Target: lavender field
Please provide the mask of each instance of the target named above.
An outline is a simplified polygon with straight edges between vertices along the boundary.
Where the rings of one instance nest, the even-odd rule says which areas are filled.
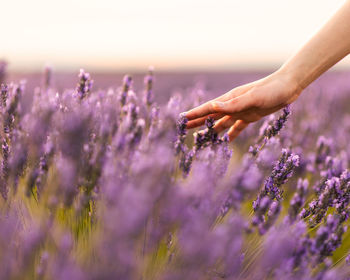
[[[186,129],[186,119],[181,113],[241,84],[263,77],[265,73],[155,73],[151,70],[142,75],[98,74],[89,73],[57,74],[49,68],[39,74],[7,74],[4,67],[0,72],[1,93],[0,104],[1,164],[0,169],[0,279],[244,279],[350,279],[350,233],[348,229],[350,210],[350,172],[348,168],[350,157],[350,72],[327,73],[307,89],[296,102],[273,115],[249,126],[233,143],[228,143],[227,135],[217,135],[213,128],[214,120],[208,118],[200,133]]]

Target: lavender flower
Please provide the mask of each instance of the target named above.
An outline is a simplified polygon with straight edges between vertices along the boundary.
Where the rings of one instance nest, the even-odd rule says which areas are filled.
[[[129,91],[131,88],[132,84],[132,80],[131,76],[127,75],[125,75],[123,79],[123,83],[119,98],[121,106],[122,107],[127,104],[127,99]]]
[[[318,263],[322,262],[327,257],[332,255],[336,248],[340,245],[343,233],[344,233],[344,229],[341,222],[339,216],[330,214],[327,217],[326,223],[318,229],[315,239],[311,240],[313,241],[310,250],[311,254],[315,256],[315,262]]]
[[[159,117],[160,111],[159,107],[152,107],[150,115],[150,126],[148,135],[148,139],[151,140],[155,139],[156,137],[157,131],[159,128]]]
[[[131,147],[135,147],[136,145],[140,143],[144,130],[145,126],[145,121],[142,119],[138,119],[135,127],[134,132],[130,141],[130,143]]]
[[[309,203],[308,207],[304,208],[300,215],[303,218],[310,216],[309,219],[312,227],[321,222],[330,207],[336,207],[338,214],[340,214],[342,218],[342,221],[347,220],[349,215],[348,211],[346,207],[349,203],[349,191],[348,189],[350,185],[350,174],[346,169],[340,177],[333,177],[330,179],[326,180],[318,196],[314,200]]]
[[[7,85],[5,84],[1,84],[1,104],[2,108],[6,108],[8,95],[8,90],[9,90]]]
[[[264,131],[264,136],[268,138],[268,139],[278,134],[284,126],[291,112],[290,110],[290,106],[288,104],[284,109],[283,107],[283,112],[281,116],[276,120],[275,120],[273,124]]]
[[[79,81],[77,85],[76,90],[77,95],[80,100],[84,99],[90,92],[92,88],[93,82],[93,81],[90,76],[90,74],[86,72],[82,69],[80,69],[79,77]]]
[[[350,117],[345,114],[348,102],[349,82],[344,78],[331,79],[323,85],[325,94],[303,96],[304,100],[295,106],[296,113],[289,130],[276,139],[289,116],[288,107],[279,119],[270,118],[261,128],[256,157],[246,152],[246,144],[252,141],[257,128],[252,125],[234,143],[235,153],[233,158],[227,133],[220,139],[214,129],[214,118],[207,119],[205,129],[199,132],[194,139],[187,135],[188,120],[183,115],[175,122],[179,112],[199,104],[205,96],[210,98],[211,93],[201,85],[177,91],[167,104],[168,81],[159,80],[159,87],[164,94],[153,97],[153,76],[145,79],[145,88],[132,88],[131,76],[126,76],[119,92],[112,87],[93,91],[84,72],[83,78],[85,84],[75,90],[60,90],[66,86],[59,84],[55,92],[48,81],[29,81],[27,91],[35,94],[25,94],[23,84],[2,86],[1,113],[2,133],[0,188],[2,204],[0,215],[0,279],[148,279],[346,279],[350,272],[343,259],[348,253],[348,226],[350,214],[350,183],[348,138],[350,133]],[[326,113],[330,103],[333,109],[331,119]],[[280,146],[289,147],[280,155]],[[224,78],[216,83],[224,86]],[[317,119],[312,115],[317,111],[320,115]],[[136,97],[145,93],[144,100]],[[332,135],[325,139],[321,135]],[[298,180],[290,178],[294,174]]]
[[[6,76],[7,72],[7,62],[2,60],[0,60],[0,84],[5,83]]]
[[[149,67],[148,75],[146,75],[144,79],[145,89],[145,94],[144,99],[145,103],[147,106],[151,106],[153,102],[154,97],[153,96],[153,92],[154,74],[153,75],[154,70],[153,67]]]
[[[8,191],[7,181],[9,176],[9,162],[8,164],[9,156],[9,146],[7,142],[8,140],[5,138],[3,138],[2,143],[2,153],[1,172],[1,181],[0,185],[1,189],[0,192],[4,199],[7,199],[7,195]]]
[[[221,140],[220,138],[221,143],[215,150],[217,156],[215,161],[214,162],[215,166],[217,166],[216,171],[217,175],[220,177],[224,176],[228,169],[230,161],[231,158],[233,153],[231,149],[229,147],[229,137],[227,133],[224,135]]]
[[[176,124],[177,130],[177,139],[175,142],[175,147],[176,155],[180,154],[180,152],[184,153],[185,151],[185,149],[184,142],[186,138],[187,132],[186,128],[188,120],[184,115],[181,115],[179,119],[177,121],[177,126]]]
[[[303,205],[304,205],[306,199],[306,195],[308,190],[309,183],[307,179],[302,180],[300,177],[297,184],[297,190],[292,198],[290,202],[289,213],[289,220],[294,221]]]
[[[332,144],[330,139],[325,138],[324,136],[320,136],[317,141],[316,148],[315,164],[317,165],[325,162],[326,158],[330,153]]]
[[[48,89],[51,86],[52,82],[52,67],[48,66],[46,66],[44,70],[43,85],[44,89]],[[88,73],[82,74],[82,70],[83,71],[81,68],[79,76],[80,80],[80,83],[84,83],[83,78],[89,78],[88,75]],[[83,87],[85,85],[79,84],[79,87]],[[92,86],[92,82],[91,80],[91,84]],[[85,76],[85,77],[82,76],[86,75]]]
[[[137,122],[140,109],[140,108],[133,103],[129,103],[127,108],[127,112],[126,125],[128,128],[129,133],[131,131],[135,128]]]
[[[286,149],[282,149],[282,154],[279,160],[276,164],[270,176],[266,180],[263,188],[260,192],[257,198],[253,203],[253,207],[255,214],[252,224],[266,229],[273,223],[269,222],[266,222],[264,215],[269,208],[271,203],[275,200],[279,201],[282,199],[282,195],[283,191],[280,187],[287,182],[287,181],[293,174],[294,169],[299,165],[299,156],[292,153]],[[279,212],[278,208],[276,204],[274,204],[271,216],[277,215]],[[264,233],[266,231],[260,230],[260,233]],[[276,218],[272,218],[275,220]]]
[[[19,84],[21,85],[15,85],[13,89],[13,94],[12,99],[8,105],[6,109],[6,111],[4,115],[4,124],[3,122],[4,131],[6,134],[10,134],[13,128],[15,120],[15,117],[18,116],[17,111],[19,106],[19,102],[24,90],[24,84]]]
[[[348,264],[349,266],[350,262],[350,256],[349,254],[346,258],[346,264]]]
[[[282,114],[275,120],[274,119],[273,123],[269,124],[265,122],[263,126],[263,128],[260,132],[261,135],[257,142],[254,146],[250,146],[249,148],[249,152],[254,156],[256,156],[263,147],[268,141],[271,138],[279,134],[279,133],[284,126],[291,112],[290,110],[290,106],[288,104],[283,110]]]
[[[200,131],[194,134],[195,142],[195,146],[196,150],[200,150],[205,147],[211,144],[217,144],[219,140],[218,135],[213,128],[214,126],[215,121],[213,118],[209,117],[208,118],[205,122],[206,128],[204,131]]]
[[[191,169],[192,164],[195,154],[195,150],[192,149],[186,153],[183,153],[180,159],[179,165],[181,170],[183,171],[183,175],[186,176],[188,175]]]

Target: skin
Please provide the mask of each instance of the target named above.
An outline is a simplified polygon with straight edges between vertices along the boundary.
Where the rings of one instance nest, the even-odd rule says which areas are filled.
[[[348,0],[324,26],[293,56],[282,65],[277,71],[262,79],[237,87],[222,95],[186,112],[182,113],[188,118],[187,128],[190,129],[203,125],[206,119],[210,116],[217,120],[215,124],[214,129],[219,133],[228,129],[228,134],[231,141],[237,137],[250,123],[257,121],[265,116],[275,112],[293,102],[299,97],[303,90],[323,73],[350,53],[350,0]]]

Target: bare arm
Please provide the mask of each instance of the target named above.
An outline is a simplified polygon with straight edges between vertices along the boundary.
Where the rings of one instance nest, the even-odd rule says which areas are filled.
[[[202,125],[207,117],[210,116],[218,120],[214,128],[219,133],[227,129],[231,141],[250,123],[257,121],[263,117],[280,109],[296,100],[305,88],[323,73],[344,57],[350,52],[350,0],[348,0],[326,24],[293,56],[282,65],[280,69],[268,76],[259,80],[236,88],[185,113],[189,121],[187,125],[189,129]]]
[[[303,89],[305,88],[327,70],[343,58],[350,53],[350,1],[347,1],[328,22],[292,57],[282,66],[280,70],[285,72],[292,76]]]

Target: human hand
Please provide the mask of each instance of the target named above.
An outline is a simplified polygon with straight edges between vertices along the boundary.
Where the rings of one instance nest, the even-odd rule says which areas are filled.
[[[205,121],[209,116],[219,121],[215,122],[214,130],[218,133],[228,129],[228,134],[230,141],[236,138],[240,133],[244,129],[251,123],[259,120],[263,117],[277,111],[296,100],[302,91],[302,87],[288,74],[281,71],[277,71],[270,75],[254,82],[237,87],[222,95],[184,113],[188,120],[187,127],[189,129],[203,125]]]

